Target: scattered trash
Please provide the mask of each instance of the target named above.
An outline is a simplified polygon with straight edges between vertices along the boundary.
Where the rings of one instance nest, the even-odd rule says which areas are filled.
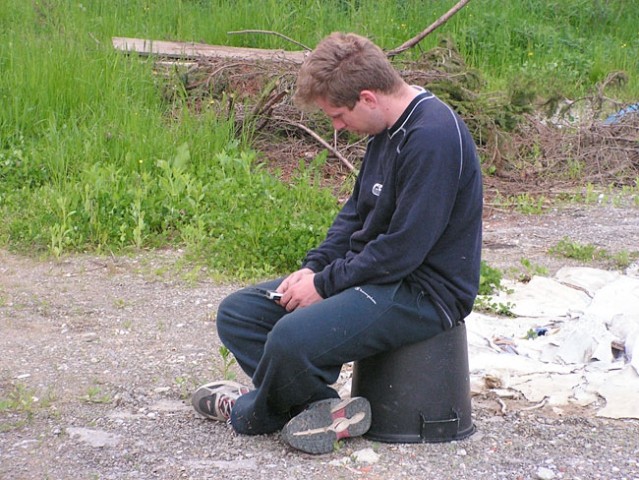
[[[512,338],[500,336],[501,337],[494,337],[492,341],[496,346],[499,349],[507,353],[519,354],[518,353],[515,347],[516,344]]]
[[[631,114],[639,114],[639,102],[634,104],[630,105],[607,117],[604,121],[604,125],[610,125],[618,123],[624,117]]]
[[[548,329],[546,328],[538,327],[534,330],[537,336],[544,336],[548,331]]]
[[[573,403],[581,406],[598,405],[597,415],[612,418],[639,418],[639,354],[632,355],[639,344],[639,278],[586,267],[564,267],[552,278],[535,277],[528,283],[513,284],[500,300],[512,302],[517,315],[514,319],[473,313],[466,321],[469,346],[469,364],[474,394],[506,390],[515,391],[531,402],[540,402],[551,407]]]

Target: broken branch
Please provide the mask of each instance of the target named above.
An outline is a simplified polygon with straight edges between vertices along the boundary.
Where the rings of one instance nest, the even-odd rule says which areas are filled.
[[[312,50],[305,45],[285,35],[278,32],[265,30],[260,30],[248,29],[250,30],[232,31],[226,33],[230,35],[245,34],[255,33],[262,34],[268,34],[277,36],[285,39],[290,42],[294,43],[295,45],[299,46],[308,51]]]
[[[351,172],[355,172],[355,167],[335,148],[328,143],[324,139],[311,129],[300,123],[295,122],[282,118],[277,119],[281,121],[302,130],[307,133],[338,158]]]
[[[463,8],[471,0],[460,0],[457,4],[432,24],[419,34],[398,47],[387,52],[387,56],[391,57],[403,52],[411,48],[417,44],[427,36],[450,19],[453,15]]]

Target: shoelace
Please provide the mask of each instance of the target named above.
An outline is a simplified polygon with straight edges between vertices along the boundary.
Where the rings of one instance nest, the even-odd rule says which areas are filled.
[[[242,387],[233,395],[222,394],[218,396],[217,401],[217,412],[221,415],[227,420],[227,423],[230,423],[231,412],[235,404],[236,398],[240,396],[249,392],[249,387]]]
[[[218,401],[217,406],[218,411],[225,419],[230,420],[231,412],[233,407],[235,403],[235,400],[226,395],[221,395]]]

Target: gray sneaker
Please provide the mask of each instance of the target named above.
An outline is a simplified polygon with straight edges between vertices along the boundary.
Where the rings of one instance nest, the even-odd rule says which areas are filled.
[[[238,397],[249,392],[249,388],[236,382],[230,381],[218,381],[200,386],[194,393],[192,397],[192,404],[195,410],[201,415],[206,418],[225,422],[230,419],[231,411]]]
[[[312,403],[308,408],[289,421],[282,430],[282,437],[284,441],[294,448],[312,454],[324,454],[332,452],[337,441],[346,438],[360,436],[367,432],[371,424],[371,411],[369,402],[364,397],[354,397],[345,400],[337,399],[327,399]]]

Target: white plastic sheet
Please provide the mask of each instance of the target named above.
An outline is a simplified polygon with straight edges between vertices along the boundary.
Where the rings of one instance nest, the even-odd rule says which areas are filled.
[[[619,273],[589,268],[572,268],[561,269],[554,278],[534,277],[529,283],[508,285],[512,292],[499,295],[493,301],[511,304],[516,318],[497,317],[474,313],[467,319],[470,370],[474,385],[491,385],[497,388],[517,391],[531,402],[545,401],[552,405],[576,404],[587,405],[599,402],[598,415],[611,418],[639,418],[639,278]]]

